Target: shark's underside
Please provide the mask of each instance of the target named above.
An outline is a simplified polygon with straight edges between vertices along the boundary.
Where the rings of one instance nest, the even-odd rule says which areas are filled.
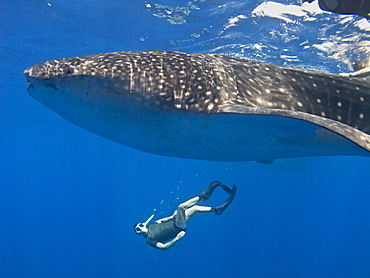
[[[38,64],[27,69],[24,74],[29,82],[28,93],[33,97],[76,125],[124,145],[155,154],[187,158],[221,161],[245,161],[252,160],[265,161],[279,158],[336,155],[347,155],[370,156],[370,83],[360,78],[341,76],[322,72],[290,68],[262,62],[209,54],[189,54],[167,51],[135,51],[100,54],[54,60]]]

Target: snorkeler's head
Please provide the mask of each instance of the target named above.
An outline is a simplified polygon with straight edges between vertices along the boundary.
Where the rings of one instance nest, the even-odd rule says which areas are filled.
[[[147,233],[148,231],[148,230],[145,223],[136,223],[134,226],[134,230],[136,234],[140,234],[143,235]]]

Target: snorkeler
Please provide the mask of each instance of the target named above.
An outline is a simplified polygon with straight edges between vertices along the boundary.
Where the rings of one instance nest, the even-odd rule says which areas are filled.
[[[370,19],[370,1],[368,0],[319,0],[319,5],[322,10],[330,11],[333,12],[341,14],[354,14],[362,16],[368,19]],[[304,1],[312,2],[315,0],[305,0]]]
[[[216,215],[221,215],[231,203],[236,195],[237,188],[234,184],[232,190],[228,186],[216,181],[211,183],[207,189],[199,195],[179,205],[177,209],[172,216],[166,217],[156,221],[153,223],[148,225],[154,216],[154,214],[149,217],[144,223],[137,223],[134,227],[135,233],[144,236],[148,245],[162,250],[166,250],[173,246],[175,243],[185,235],[186,227],[187,222],[197,213],[215,212]],[[221,186],[229,196],[223,205],[217,207],[199,206],[195,204],[202,200],[208,200],[211,196],[216,187]]]

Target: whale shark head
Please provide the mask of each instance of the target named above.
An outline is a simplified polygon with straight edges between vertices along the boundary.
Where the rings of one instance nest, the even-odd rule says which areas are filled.
[[[312,71],[295,69],[256,61],[233,58],[221,55],[191,54],[167,51],[132,51],[100,54],[54,60],[35,65],[25,70],[24,75],[30,83],[27,89],[30,96],[39,101],[76,125],[114,141],[143,151],[170,156],[221,161],[265,160],[278,158],[323,155],[369,155],[370,147],[370,84],[359,79]]]
[[[135,102],[145,106],[152,106],[161,109],[180,109],[207,112],[212,112],[226,98],[232,99],[233,95],[229,94],[227,75],[227,67],[205,56],[195,60],[190,54],[171,52],[151,52],[120,52],[69,58],[54,60],[38,64],[27,69],[24,73],[27,79],[31,84],[28,89],[29,94],[34,98],[42,102],[49,102],[52,94],[68,94],[73,91],[73,95],[83,101],[90,99],[94,101],[115,101],[122,98],[130,98],[130,106]],[[49,96],[46,91],[50,92]]]

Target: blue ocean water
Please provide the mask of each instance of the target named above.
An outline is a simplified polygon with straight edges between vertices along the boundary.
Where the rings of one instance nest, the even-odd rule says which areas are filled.
[[[263,9],[264,1],[254,0],[143,1],[139,0],[26,0],[2,0],[0,4],[0,79],[0,277],[199,277],[338,277],[370,277],[370,206],[369,159],[358,157],[323,157],[277,160],[271,166],[255,162],[223,163],[170,158],[140,152],[106,140],[73,125],[27,95],[23,70],[33,64],[51,59],[113,51],[146,50],[172,50],[195,53],[220,53],[292,66],[317,69],[338,73],[352,70],[351,63],[359,45],[363,45],[369,39],[369,30],[360,27],[367,23],[359,17],[321,13],[294,0],[279,0],[280,4],[293,6],[274,6],[291,12],[272,14]],[[132,232],[135,222],[144,221],[154,212],[158,218],[172,214],[178,204],[202,192],[212,180],[219,180],[228,185],[237,184],[239,189],[234,202],[221,217],[210,214],[197,215],[190,223],[186,235],[171,249],[165,252],[148,247],[143,239]],[[222,203],[225,197],[220,191],[208,203],[215,205]]]

